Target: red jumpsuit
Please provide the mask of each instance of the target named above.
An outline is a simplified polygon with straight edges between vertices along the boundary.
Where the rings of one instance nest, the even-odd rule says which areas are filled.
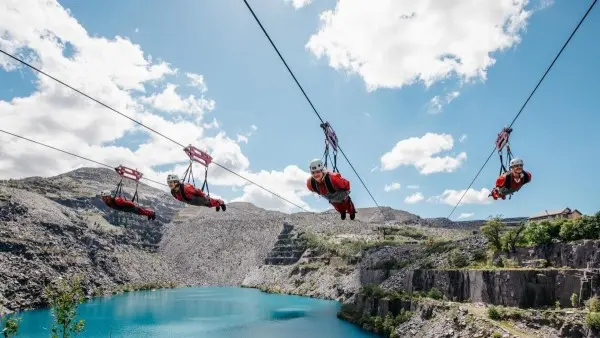
[[[155,213],[152,209],[148,208],[139,207],[132,201],[130,201],[120,196],[113,197],[115,198],[109,197],[104,197],[102,198],[106,205],[116,210],[133,213],[140,215],[147,216],[151,219],[155,219]]]
[[[330,192],[326,184],[326,177],[323,178],[322,182],[316,182],[318,191],[315,191],[312,186],[312,177],[307,179],[306,185],[309,190],[318,194],[329,200],[329,201],[337,211],[341,213],[346,212],[352,214],[356,212],[353,204],[349,196],[350,186],[350,182],[344,178],[338,173],[328,173],[324,174],[329,177],[332,186],[335,190],[335,193]]]
[[[221,200],[211,198],[208,196],[200,189],[195,188],[192,184],[188,183],[185,184],[179,183],[179,190],[175,191],[172,188],[171,193],[177,200],[193,205],[198,206],[215,207],[219,207],[224,206],[224,202]],[[182,196],[182,189],[184,193]]]
[[[523,171],[523,176],[517,181],[512,173],[503,174],[497,178],[496,182],[496,186],[492,193],[492,197],[496,200],[499,198],[505,199],[507,194],[508,195],[518,191],[524,185],[530,182],[532,178],[531,173],[527,171]]]

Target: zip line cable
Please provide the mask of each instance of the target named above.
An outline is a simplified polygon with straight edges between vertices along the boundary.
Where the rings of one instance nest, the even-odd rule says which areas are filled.
[[[573,37],[592,9],[595,5],[598,0],[594,0],[590,6],[568,38],[560,50],[539,81],[510,124],[508,128],[511,128],[515,122],[521,114],[525,107],[539,87],[551,69]],[[494,148],[476,175],[462,195],[458,202],[448,216],[449,219],[458,206],[479,175],[491,158],[496,151],[495,146]]]
[[[19,135],[0,129],[0,132],[34,143],[66,154],[88,161],[108,168],[110,169],[114,169],[114,167],[109,165],[77,154],[54,147],[50,145],[33,140],[23,136]],[[168,186],[166,183],[160,182],[144,177],[140,179],[164,186]],[[232,208],[232,209],[256,215],[258,215],[247,210],[239,209],[232,206],[227,206],[227,208]]]
[[[5,55],[38,72],[67,87],[84,96],[110,110],[149,130],[166,139],[184,148],[187,147],[186,146],[142,123],[126,115],[104,103],[83,92],[52,76],[46,73],[32,65],[1,49],[0,52]],[[309,211],[284,197],[245,177],[214,161],[211,161],[217,166],[231,173],[264,190],[294,206],[308,213]]]
[[[269,35],[250,5],[246,0],[243,0],[248,9],[267,38],[283,63],[306,99],[313,110],[321,122],[321,123],[325,123],[325,122],[315,107],[310,99],[283,57]],[[381,208],[360,176],[346,155],[341,147],[338,142],[338,147],[340,151],[364,187],[377,207],[384,217],[384,219],[386,218]]]

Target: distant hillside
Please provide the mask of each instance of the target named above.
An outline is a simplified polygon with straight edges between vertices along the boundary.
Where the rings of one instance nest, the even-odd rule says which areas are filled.
[[[475,220],[457,221],[453,221],[445,217],[439,218],[429,218],[425,219],[431,226],[436,227],[444,228],[465,229],[478,228],[485,224],[488,220]],[[503,222],[507,223],[507,225],[517,225],[528,220],[528,217],[514,217],[510,218],[502,218]]]

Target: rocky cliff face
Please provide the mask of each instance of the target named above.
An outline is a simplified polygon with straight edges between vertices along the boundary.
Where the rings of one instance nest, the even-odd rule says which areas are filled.
[[[136,240],[138,232],[112,226],[101,217],[92,217],[90,214],[66,207],[39,194],[28,190],[0,187],[0,303],[5,309],[12,310],[42,306],[46,303],[42,293],[43,286],[59,276],[76,273],[87,278],[85,287],[89,293],[96,287],[110,288],[116,284],[158,282],[169,282],[173,276],[168,266],[149,249],[145,248],[147,240]]]
[[[570,269],[572,270],[413,270],[407,276],[405,290],[420,291],[426,292],[434,288],[440,290],[447,299],[462,302],[466,301],[525,308],[536,308],[546,306],[554,306],[557,302],[563,307],[571,307],[570,296],[575,293],[581,299],[588,299],[590,295],[590,287],[599,283],[600,278],[594,276],[586,282],[581,281],[582,271]]]
[[[293,225],[299,232],[338,234],[377,239],[380,235],[376,227],[382,223],[368,221],[382,216],[376,208],[358,209],[358,219],[352,222],[340,220],[337,213],[330,211],[319,214],[301,213],[290,215],[264,210],[247,203],[231,203],[226,212],[217,212],[213,209],[190,207],[173,199],[168,193],[140,184],[139,191],[141,204],[150,206],[157,211],[157,221],[151,222],[141,216],[120,213],[106,207],[98,195],[102,190],[115,188],[119,178],[111,169],[82,168],[68,173],[49,178],[35,177],[0,182],[0,302],[11,310],[42,306],[45,301],[41,295],[43,284],[65,274],[80,273],[88,278],[86,288],[89,292],[98,286],[106,289],[120,284],[165,281],[186,285],[240,285],[245,277],[262,265],[277,241],[285,223]],[[405,212],[386,208],[387,223],[407,222],[418,224],[422,221],[419,217]],[[133,192],[133,185],[126,182],[125,193],[130,197]]]
[[[506,255],[510,258],[515,260],[521,265],[535,264],[537,260],[545,260],[547,266],[558,267],[567,267],[583,269],[589,268],[600,269],[600,240],[581,240],[570,243],[556,243],[529,248],[517,248],[516,252]]]

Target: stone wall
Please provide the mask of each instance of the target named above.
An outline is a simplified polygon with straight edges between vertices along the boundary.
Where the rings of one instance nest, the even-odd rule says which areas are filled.
[[[587,282],[582,280],[582,271],[578,270],[520,270],[413,270],[408,273],[405,280],[406,290],[419,291],[428,291],[433,288],[440,290],[448,299],[458,301],[481,302],[498,305],[524,307],[532,307],[553,306],[557,300],[564,307],[571,306],[570,298],[573,293],[581,295],[580,299],[584,300],[590,298],[591,286],[600,285],[600,280],[597,276]]]

